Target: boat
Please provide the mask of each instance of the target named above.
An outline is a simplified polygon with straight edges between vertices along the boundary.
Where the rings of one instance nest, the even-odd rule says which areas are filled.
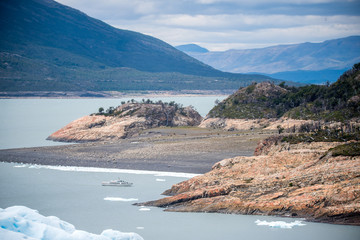
[[[102,182],[102,186],[114,186],[125,187],[129,187],[133,185],[134,184],[129,182],[119,179],[117,180],[106,181]]]

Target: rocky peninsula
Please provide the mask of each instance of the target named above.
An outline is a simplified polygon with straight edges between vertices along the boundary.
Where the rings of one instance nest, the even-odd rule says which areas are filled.
[[[0,157],[5,161],[58,165],[108,167],[145,170],[176,171],[204,174],[174,185],[171,189],[164,192],[165,198],[140,204],[151,206],[164,207],[168,211],[182,211],[272,215],[305,218],[309,220],[341,224],[360,225],[360,65],[358,64],[329,86],[306,86],[297,88],[266,82],[253,84],[236,92],[215,106],[204,119],[191,107],[183,107],[173,102],[169,103],[144,101],[140,103],[131,101],[105,111],[102,107],[99,112],[76,120],[51,135],[49,139],[58,141],[75,142],[86,142],[79,145],[0,151]]]
[[[202,118],[197,111],[190,107],[183,107],[173,102],[169,103],[158,102],[154,103],[149,100],[141,103],[133,102],[124,103],[116,108],[109,108],[105,113],[103,109],[99,109],[99,113],[93,114],[89,116],[85,116],[72,122],[49,136],[48,140],[67,142],[87,142],[100,141],[117,140],[131,137],[147,129],[163,126],[169,126],[173,127],[180,126],[196,126],[200,124]]]
[[[242,156],[223,160],[213,165],[212,170],[205,174],[174,185],[162,194],[171,196],[158,200],[142,203],[142,205],[162,207],[168,211],[189,212],[210,212],[269,215],[296,217],[304,218],[308,220],[332,223],[360,225],[360,156],[336,156],[333,149],[342,144],[338,142],[317,142],[292,144],[280,141],[281,137],[272,137],[260,142],[255,152],[255,156]]]

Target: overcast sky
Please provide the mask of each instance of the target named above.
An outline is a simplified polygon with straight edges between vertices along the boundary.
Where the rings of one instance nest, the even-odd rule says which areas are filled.
[[[355,35],[360,35],[360,0],[103,0],[56,0],[61,3],[80,10],[90,16],[101,20],[117,28],[136,31],[156,37],[174,46],[184,44],[195,43],[214,51],[222,51],[230,49],[242,49],[263,47],[281,44],[308,42],[316,42]]]

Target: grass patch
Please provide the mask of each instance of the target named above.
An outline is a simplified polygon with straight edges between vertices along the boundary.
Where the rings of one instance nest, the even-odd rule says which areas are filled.
[[[328,150],[331,152],[332,156],[360,156],[360,142],[352,142],[354,143],[349,143],[337,146]]]

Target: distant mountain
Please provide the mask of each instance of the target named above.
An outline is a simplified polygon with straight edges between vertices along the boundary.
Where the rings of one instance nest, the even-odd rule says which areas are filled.
[[[265,74],[277,78],[300,82],[313,83],[319,83],[328,81],[332,82],[336,80],[339,75],[354,64],[360,61],[360,36],[353,36],[345,38],[331,40],[320,43],[307,43],[287,45],[280,45],[266,48],[243,50],[230,50],[223,52],[214,52],[202,53],[186,52],[191,56],[215,68],[225,71],[237,73],[254,73]]]
[[[0,28],[1,32],[0,45],[0,91],[53,90],[102,90],[106,91],[115,90],[168,90],[191,89],[232,89],[248,84],[252,81],[263,81],[271,78],[259,75],[248,75],[225,73],[215,69],[187,55],[166,43],[160,40],[140,33],[117,29],[105,23],[90,17],[79,11],[50,0],[2,0],[0,4]]]
[[[245,88],[241,88],[233,94],[218,104],[209,112],[208,117],[217,118],[250,119],[287,117],[293,119],[304,119],[334,121],[343,121],[360,117],[360,63],[356,63],[351,70],[346,71],[335,83],[328,86],[324,85],[310,85],[299,87],[290,87],[283,84],[277,85],[267,82],[253,84]]]
[[[198,46],[200,45],[192,44],[185,44],[187,45],[182,45],[176,46],[177,49],[184,52],[202,53],[206,53],[210,51],[209,50],[205,48]]]

